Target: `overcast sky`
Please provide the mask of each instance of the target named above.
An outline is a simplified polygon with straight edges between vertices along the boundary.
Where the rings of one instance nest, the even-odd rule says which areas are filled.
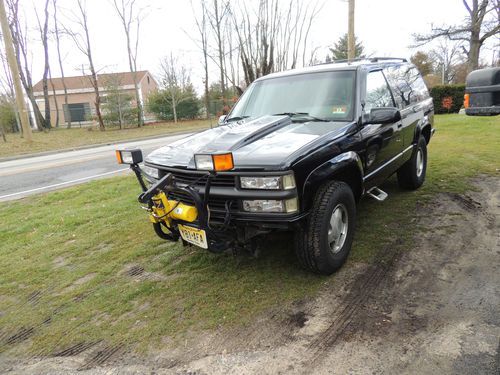
[[[356,0],[356,9],[355,28],[357,37],[362,41],[368,53],[378,56],[393,56],[408,57],[416,51],[409,48],[412,41],[412,33],[428,33],[432,24],[437,25],[460,23],[464,19],[466,11],[461,0]],[[191,79],[197,89],[202,90],[202,56],[192,39],[197,37],[192,8],[189,0],[137,0],[140,7],[148,7],[148,16],[141,24],[140,47],[138,63],[140,69],[149,70],[154,74],[158,72],[160,59],[172,51],[181,57],[191,71]],[[128,65],[123,30],[109,0],[87,0],[90,24],[91,40],[96,67],[102,72],[127,71]],[[324,5],[311,30],[309,44],[311,48],[321,47],[318,56],[321,60],[325,58],[327,47],[332,45],[347,29],[347,2],[342,0],[324,0]],[[77,50],[69,39],[61,40],[64,59],[65,75],[80,75],[82,64],[87,65],[86,57]],[[36,27],[36,18],[33,8],[42,8],[44,0],[21,0],[28,26],[32,28]],[[33,49],[33,81],[37,82],[41,78],[43,66],[43,55],[39,47]],[[75,6],[75,0],[58,0],[59,13],[69,15]],[[54,47],[50,52],[53,77],[60,76]],[[483,50],[482,58],[491,61],[493,44],[493,40]],[[212,81],[216,80],[216,66],[212,66]],[[31,45],[40,43],[35,40]],[[193,0],[194,5],[199,1]]]

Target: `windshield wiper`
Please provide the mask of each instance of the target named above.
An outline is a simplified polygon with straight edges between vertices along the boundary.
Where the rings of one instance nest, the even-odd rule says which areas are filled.
[[[230,118],[225,120],[224,122],[227,123],[235,121],[238,121],[249,117],[251,116],[245,115],[243,116],[238,116],[232,117]]]
[[[284,112],[282,113],[273,114],[273,116],[286,115],[293,119],[292,120],[296,121],[300,120],[297,118],[299,117],[306,121],[328,122],[332,121],[330,119],[321,118],[310,115],[306,112]]]

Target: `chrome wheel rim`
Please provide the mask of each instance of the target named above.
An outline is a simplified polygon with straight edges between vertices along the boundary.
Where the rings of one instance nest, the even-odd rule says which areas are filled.
[[[328,243],[331,250],[334,254],[338,253],[342,248],[344,244],[347,235],[348,225],[348,216],[346,207],[342,204],[338,204],[333,210],[330,218],[328,230]]]
[[[418,177],[420,177],[422,174],[424,166],[424,161],[423,154],[421,150],[422,149],[418,149],[416,157],[416,166],[417,168],[416,172]]]

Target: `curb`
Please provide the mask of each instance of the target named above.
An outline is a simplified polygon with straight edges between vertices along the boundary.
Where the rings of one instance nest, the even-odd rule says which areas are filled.
[[[127,139],[112,141],[105,143],[94,144],[88,145],[84,145],[71,148],[61,149],[54,150],[28,154],[24,154],[8,157],[0,158],[0,163],[15,160],[17,160],[35,157],[51,155],[61,153],[88,149],[112,145],[118,143],[124,143],[140,141],[161,138],[185,134],[193,134],[210,128],[205,129],[195,129],[192,131],[185,131],[168,133],[164,134],[145,137],[139,138]]]

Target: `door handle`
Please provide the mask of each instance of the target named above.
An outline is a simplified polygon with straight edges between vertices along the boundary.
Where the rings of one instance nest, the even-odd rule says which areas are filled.
[[[397,126],[398,130],[400,128],[402,128],[403,124],[401,123],[400,122]]]

